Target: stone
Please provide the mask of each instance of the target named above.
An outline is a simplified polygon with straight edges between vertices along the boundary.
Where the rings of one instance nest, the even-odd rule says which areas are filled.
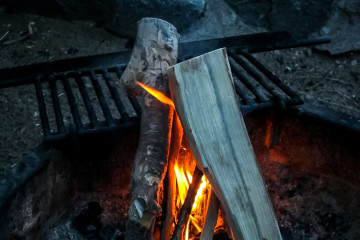
[[[332,11],[332,4],[334,0],[324,0],[320,1],[312,0],[303,1],[299,0],[288,0],[286,1],[278,0],[273,1],[271,12],[268,15],[272,32],[273,31],[281,31],[283,30],[287,31],[296,37],[302,38],[306,38],[310,34],[317,30],[321,29],[328,19]]]
[[[237,13],[246,24],[249,24],[254,26],[261,27],[269,28],[270,26],[269,22],[267,18],[267,14],[271,11],[272,4],[271,1],[265,0],[249,1],[229,0],[225,0]]]
[[[326,29],[326,31],[315,32],[312,36],[329,36],[331,39],[331,43],[327,44],[321,45],[315,47],[320,50],[327,51],[332,54],[339,54],[351,51],[355,51],[360,50],[360,29],[359,25],[360,19],[360,1],[356,0],[338,0],[334,6],[333,14],[329,20],[328,20],[322,30]]]
[[[312,55],[312,49],[310,48],[306,48],[306,53],[308,57],[312,57],[313,53]]]
[[[237,13],[242,21],[249,25],[257,27],[261,26],[271,31],[287,31],[294,36],[298,38],[306,38],[323,36],[327,36],[331,38],[331,43],[316,46],[317,49],[330,52],[332,54],[339,54],[347,52],[360,50],[360,29],[359,25],[360,19],[360,0],[309,0],[305,1],[297,0],[289,0],[285,1],[281,0],[225,0]]]
[[[262,27],[257,27],[246,24],[241,15],[238,14],[235,9],[228,5],[225,1],[213,0],[206,0],[206,4],[204,12],[201,18],[195,21],[189,28],[182,32],[180,32],[182,42],[195,41],[207,39],[217,38],[221,38],[246,34],[250,34],[258,32],[264,32],[267,30]]]
[[[105,1],[97,0],[89,0],[85,2],[81,0],[56,0],[58,4],[62,7],[67,16],[71,19],[90,19],[105,25],[109,30],[116,33],[121,36],[135,38],[137,26],[137,21],[145,17],[153,17],[165,20],[173,24],[180,31],[187,28],[194,21],[201,16],[205,7],[205,0],[109,0]]]
[[[115,1],[113,14],[106,23],[106,27],[107,27],[122,36],[136,37],[137,21],[145,17],[153,17],[162,19],[171,23],[176,27],[179,32],[184,30],[200,17],[204,10],[205,6],[205,0],[113,0]]]

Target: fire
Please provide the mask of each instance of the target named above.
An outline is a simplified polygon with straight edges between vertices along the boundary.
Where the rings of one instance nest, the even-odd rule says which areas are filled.
[[[186,225],[185,231],[182,239],[188,240],[190,235],[190,229],[193,228],[197,233],[201,233],[205,221],[204,217],[204,212],[206,207],[208,194],[211,190],[211,186],[204,175],[201,180],[202,181],[196,195],[188,221]],[[179,167],[178,163],[175,163],[175,172],[177,184],[178,194],[176,205],[178,209],[180,209],[185,200],[189,187],[192,181],[192,177],[189,170],[184,169],[184,166]]]
[[[145,90],[161,102],[168,105],[173,106],[171,107],[175,108],[174,103],[173,101],[161,92],[150,87],[138,81],[135,82],[142,87]]]
[[[208,199],[209,194],[211,191],[211,186],[209,182],[205,176],[203,176],[193,204],[189,218],[187,222],[182,236],[182,240],[189,240],[191,235],[195,235],[201,233],[203,229],[205,221]],[[195,161],[192,155],[190,150],[183,148],[187,153],[181,161],[180,158],[175,161],[174,171],[175,171],[177,187],[176,208],[179,213],[187,195],[188,190],[193,178],[192,177],[190,169],[194,170]],[[136,81],[142,88],[153,96],[161,102],[169,105],[175,108],[174,103],[172,100],[159,91],[152,88],[138,81]],[[222,218],[219,216],[217,226],[223,226]],[[177,222],[177,219],[174,220]]]

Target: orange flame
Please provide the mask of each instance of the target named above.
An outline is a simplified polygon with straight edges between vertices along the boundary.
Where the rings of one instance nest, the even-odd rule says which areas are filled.
[[[201,207],[206,203],[206,199],[207,195],[205,191],[207,187],[211,187],[208,181],[204,175],[201,180],[202,181],[196,195],[188,221],[186,226],[183,239],[188,240],[190,233],[190,223],[198,232],[202,232],[203,224],[200,223],[197,218],[191,216],[200,213],[201,214],[205,210]],[[180,208],[184,202],[191,182],[192,182],[192,177],[189,171],[184,169],[185,168],[179,166],[176,162],[175,164],[175,172],[177,184],[178,194],[178,200],[176,205]]]
[[[161,102],[168,105],[173,106],[171,107],[175,108],[174,103],[172,100],[165,95],[159,91],[152,88],[138,81],[135,82],[142,87],[142,88],[153,96]]]

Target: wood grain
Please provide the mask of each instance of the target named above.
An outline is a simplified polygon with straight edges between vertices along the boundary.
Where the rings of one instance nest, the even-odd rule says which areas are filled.
[[[224,209],[230,224],[235,239],[254,240],[276,240],[281,238],[278,226],[266,188],[252,148],[238,104],[226,52],[226,49],[219,49],[173,66],[167,70],[172,98],[193,152],[199,167],[206,175],[214,189]]]

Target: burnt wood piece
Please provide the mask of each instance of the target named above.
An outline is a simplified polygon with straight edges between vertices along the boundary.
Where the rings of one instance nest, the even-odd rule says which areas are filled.
[[[184,203],[178,216],[178,221],[176,225],[171,239],[174,240],[181,240],[181,236],[184,228],[188,220],[196,195],[201,183],[201,179],[203,175],[203,173],[197,166],[194,171],[192,181],[189,187]]]
[[[138,32],[135,45],[132,53],[130,61],[124,73],[121,78],[121,83],[125,84],[130,95],[134,96],[141,93],[140,102],[142,110],[140,137],[132,171],[130,187],[131,200],[130,204],[128,226],[125,236],[126,240],[137,239],[152,239],[153,237],[155,218],[161,211],[159,200],[158,192],[162,184],[166,170],[169,151],[173,113],[173,108],[159,101],[144,90],[142,90],[137,86],[136,81],[141,82],[158,91],[169,96],[168,81],[165,69],[177,62],[178,40],[179,36],[174,26],[167,22],[156,18],[143,18],[138,23]]]
[[[203,240],[212,240],[214,235],[214,229],[216,225],[220,206],[220,202],[215,193],[213,189],[212,188],[210,195],[209,203],[208,204],[206,217],[205,222],[202,233],[200,239]]]
[[[165,205],[162,222],[160,240],[167,240],[171,238],[171,235],[174,229],[173,224],[175,221],[175,206],[176,180],[175,171],[174,166],[175,168],[175,163],[178,159],[183,135],[183,129],[179,118],[176,112],[174,112],[172,131],[171,138],[171,143],[168,164],[166,181],[164,181],[166,185],[164,188],[165,189],[164,193]]]
[[[277,240],[281,239],[279,228],[266,189],[261,172],[258,166],[238,103],[234,88],[233,81],[225,48],[214,51],[170,67],[167,71],[169,78],[171,95],[175,105],[199,168],[204,172],[219,198],[229,222],[235,239],[254,240],[261,240],[266,239]]]

